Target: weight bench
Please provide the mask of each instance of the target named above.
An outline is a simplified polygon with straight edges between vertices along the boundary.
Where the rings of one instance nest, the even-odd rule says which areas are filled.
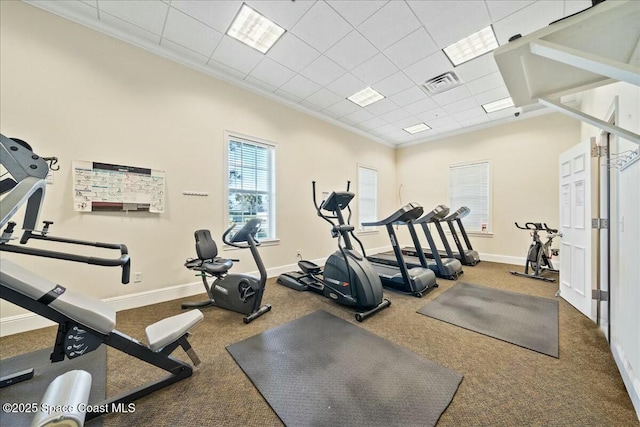
[[[7,259],[3,259],[0,274],[0,297],[10,302],[58,323],[58,331],[51,359],[54,363],[67,358],[72,359],[97,349],[101,344],[105,344],[157,367],[169,372],[168,376],[123,393],[98,404],[103,410],[86,414],[88,420],[112,411],[120,404],[125,404],[192,375],[192,366],[169,355],[178,347],[182,347],[195,365],[199,365],[200,361],[188,342],[189,330],[204,318],[200,310],[193,310],[161,320],[147,327],[146,332],[148,346],[116,330],[116,315],[115,310],[102,301],[69,290],[18,265]],[[15,379],[8,382],[15,383]]]

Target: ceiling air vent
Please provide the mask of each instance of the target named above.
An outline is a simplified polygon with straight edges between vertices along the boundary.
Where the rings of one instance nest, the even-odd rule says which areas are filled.
[[[440,93],[460,85],[461,82],[457,75],[453,72],[447,72],[429,80],[425,82],[422,86],[425,91],[430,95],[432,95]]]

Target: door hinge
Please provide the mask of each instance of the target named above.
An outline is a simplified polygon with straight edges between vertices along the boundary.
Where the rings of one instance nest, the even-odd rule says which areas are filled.
[[[592,290],[592,298],[593,300],[602,301],[608,301],[609,295],[608,291],[600,290]]]
[[[608,147],[603,145],[593,144],[591,148],[591,157],[597,158],[602,157],[606,157],[608,154]]]
[[[604,218],[593,218],[592,221],[592,228],[595,229],[608,229],[608,225],[609,225],[608,219]]]

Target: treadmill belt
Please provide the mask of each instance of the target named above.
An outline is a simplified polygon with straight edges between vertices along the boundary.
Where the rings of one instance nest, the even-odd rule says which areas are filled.
[[[319,311],[226,347],[228,351],[284,423],[290,426],[336,426],[340,425],[359,426],[434,426],[451,401],[462,379],[462,375],[439,365],[389,341],[324,311]]]

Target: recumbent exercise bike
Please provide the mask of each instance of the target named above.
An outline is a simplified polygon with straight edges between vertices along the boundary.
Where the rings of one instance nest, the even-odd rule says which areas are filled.
[[[195,231],[195,235],[197,259],[187,259],[185,266],[191,270],[198,271],[209,299],[201,302],[186,302],[182,304],[182,308],[215,306],[247,315],[242,320],[247,324],[271,310],[271,305],[267,304],[261,306],[262,299],[267,278],[266,270],[257,248],[260,244],[256,239],[257,234],[260,229],[261,219],[255,218],[245,223],[243,227],[228,239],[229,235],[234,228],[234,224],[226,230],[222,237],[223,243],[241,249],[249,248],[260,273],[260,278],[245,274],[227,274],[236,259],[225,259],[218,257],[218,250],[209,230],[203,229]],[[209,278],[215,278],[210,285],[208,281]]]

